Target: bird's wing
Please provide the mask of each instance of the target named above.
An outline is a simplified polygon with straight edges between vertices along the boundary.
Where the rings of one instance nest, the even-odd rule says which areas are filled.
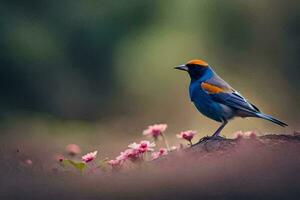
[[[200,87],[211,97],[211,99],[215,101],[233,108],[237,110],[238,112],[237,114],[242,117],[257,117],[265,119],[284,127],[285,126],[287,126],[287,124],[269,115],[267,115],[261,112],[260,111],[257,107],[249,102],[240,94],[236,91],[228,84],[226,82],[216,75],[212,77],[214,78],[209,79],[206,81],[201,83]]]
[[[260,111],[253,105],[248,102],[242,95],[237,92],[231,87],[223,87],[219,85],[213,84],[206,82],[202,82],[201,84],[201,88],[210,95],[211,98],[215,101],[242,111],[254,114]]]
[[[207,83],[218,87],[224,90],[229,91],[234,91],[234,89],[226,82],[214,72],[213,71],[213,76],[205,81],[205,83]]]

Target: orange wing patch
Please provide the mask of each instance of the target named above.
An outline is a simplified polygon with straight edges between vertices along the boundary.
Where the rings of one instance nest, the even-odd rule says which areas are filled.
[[[201,88],[211,94],[217,94],[215,93],[225,92],[225,89],[223,89],[217,86],[204,82],[202,83],[201,84]]]
[[[193,60],[191,60],[186,64],[194,65],[198,65],[207,67],[208,65],[209,64],[205,62],[205,61],[197,59]]]

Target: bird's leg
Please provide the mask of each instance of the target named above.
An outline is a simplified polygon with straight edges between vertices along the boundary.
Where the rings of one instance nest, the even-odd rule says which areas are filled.
[[[211,137],[212,138],[217,138],[222,130],[226,125],[228,122],[227,120],[224,120],[222,124],[215,132]]]
[[[224,120],[221,125],[215,132],[212,136],[209,136],[201,138],[198,142],[199,143],[197,143],[191,146],[194,146],[198,144],[211,139],[215,139],[221,136],[219,136],[219,135],[223,128],[225,127],[228,122],[227,120]]]

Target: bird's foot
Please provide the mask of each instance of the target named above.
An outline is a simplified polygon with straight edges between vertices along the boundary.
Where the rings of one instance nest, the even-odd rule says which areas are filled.
[[[206,136],[202,138],[195,144],[193,145],[195,145],[211,140],[222,140],[226,139],[218,135],[216,136]]]

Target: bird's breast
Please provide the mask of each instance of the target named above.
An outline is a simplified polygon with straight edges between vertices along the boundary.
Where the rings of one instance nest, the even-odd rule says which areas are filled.
[[[201,83],[191,83],[189,89],[190,98],[192,102],[194,102],[198,101],[202,99],[206,101],[202,103],[209,102],[211,101],[211,97],[200,87]]]

